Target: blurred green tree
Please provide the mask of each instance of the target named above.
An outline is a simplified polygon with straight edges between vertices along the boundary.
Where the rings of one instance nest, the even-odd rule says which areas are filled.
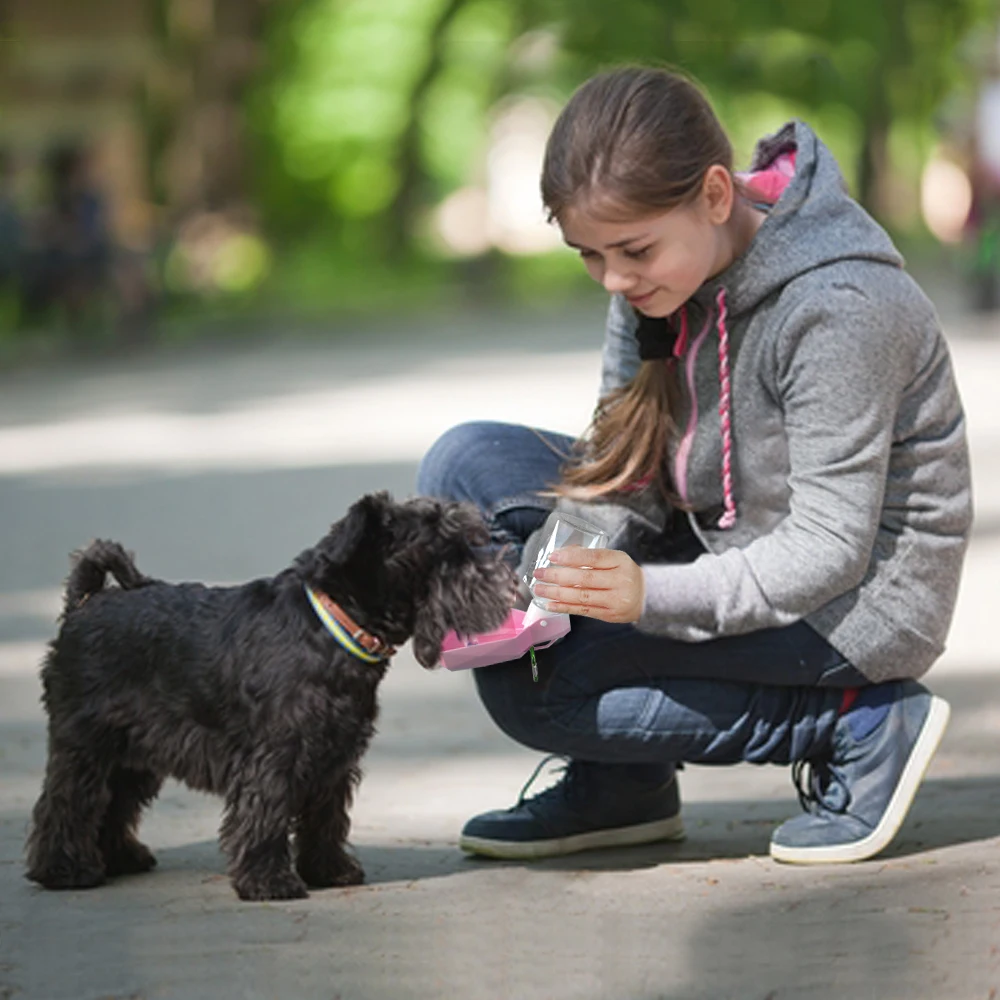
[[[812,119],[837,152],[860,200],[883,220],[891,211],[893,161],[905,161],[913,178],[929,148],[934,111],[965,70],[957,56],[958,43],[973,25],[991,17],[991,0],[637,0],[340,0],[299,0],[270,7],[267,69],[249,105],[257,143],[257,190],[273,231],[288,237],[324,230],[344,252],[384,260],[406,261],[420,246],[424,213],[473,177],[485,154],[491,111],[506,94],[536,94],[561,102],[579,82],[600,68],[624,62],[667,64],[688,71],[706,85],[743,158],[757,135],[793,113]],[[553,38],[555,53],[544,59],[525,58],[524,38]]]
[[[462,182],[481,143],[487,115],[515,28],[515,4],[497,0],[307,0],[274,8],[270,30],[270,69],[251,99],[251,114],[259,145],[258,190],[275,223],[292,233],[331,223],[352,243],[361,228],[368,234],[364,241],[398,257],[410,247],[420,208]]]
[[[993,0],[745,0],[634,0],[613,6],[599,0],[538,0],[548,18],[563,26],[563,48],[577,57],[581,77],[598,65],[627,61],[667,63],[690,72],[707,86],[733,130],[740,135],[739,113],[762,97],[779,98],[803,115],[835,118],[855,151],[852,181],[859,200],[878,215],[886,215],[892,129],[928,129],[944,96],[960,79],[964,70],[958,58],[958,44],[975,24],[996,16]]]

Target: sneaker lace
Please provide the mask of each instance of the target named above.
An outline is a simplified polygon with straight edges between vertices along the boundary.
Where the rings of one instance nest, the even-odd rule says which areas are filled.
[[[816,813],[821,809],[841,813],[845,811],[850,800],[850,793],[847,783],[839,771],[826,760],[820,759],[794,761],[792,765],[792,779],[795,786],[799,802],[803,810],[810,813]]]
[[[560,760],[564,762],[558,772],[562,777],[552,786],[532,797],[531,802],[538,802],[551,797],[569,795],[579,782],[580,773],[579,768],[574,766],[574,761],[562,755],[556,754],[549,754],[541,760],[519,793],[515,808],[519,807],[525,803],[527,794],[530,788],[546,766],[554,760]]]

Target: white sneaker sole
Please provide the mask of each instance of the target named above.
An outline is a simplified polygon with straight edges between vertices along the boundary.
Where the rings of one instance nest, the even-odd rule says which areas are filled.
[[[586,850],[636,845],[661,841],[679,841],[685,839],[681,817],[677,815],[663,820],[625,827],[593,831],[562,838],[521,842],[494,840],[466,835],[460,836],[459,845],[464,852],[500,859],[527,860],[561,856]]]
[[[933,696],[926,719],[888,806],[878,826],[866,838],[846,844],[811,847],[793,847],[772,842],[770,846],[771,857],[780,862],[799,864],[820,864],[857,862],[877,855],[892,841],[899,829],[912,803],[920,784],[945,732],[950,715],[950,705],[941,698]]]

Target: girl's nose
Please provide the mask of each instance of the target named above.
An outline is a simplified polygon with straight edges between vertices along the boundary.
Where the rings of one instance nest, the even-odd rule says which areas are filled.
[[[634,276],[626,274],[617,268],[606,265],[602,277],[602,284],[609,293],[624,292],[629,290],[634,285],[635,281]]]

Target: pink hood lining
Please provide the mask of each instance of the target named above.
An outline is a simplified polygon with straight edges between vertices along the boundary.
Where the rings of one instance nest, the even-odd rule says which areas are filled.
[[[797,152],[794,148],[780,153],[763,168],[752,172],[739,172],[734,175],[748,194],[758,198],[768,204],[776,203],[794,176]]]

